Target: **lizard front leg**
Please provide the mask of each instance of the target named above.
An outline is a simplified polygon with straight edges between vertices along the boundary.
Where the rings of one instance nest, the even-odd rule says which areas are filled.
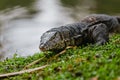
[[[102,45],[106,43],[109,39],[109,33],[108,28],[105,24],[101,23],[99,24],[97,24],[92,27],[93,31],[92,29],[92,37],[96,45]]]

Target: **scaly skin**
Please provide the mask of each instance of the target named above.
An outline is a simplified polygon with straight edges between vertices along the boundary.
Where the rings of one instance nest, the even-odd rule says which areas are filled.
[[[59,50],[63,49],[68,46],[72,46],[79,45],[82,43],[83,39],[83,34],[81,33],[82,29],[82,27],[85,27],[85,25],[81,23],[74,23],[76,24],[65,25],[67,26],[62,26],[58,28],[53,28],[50,30],[49,30],[42,35],[41,38],[40,44],[40,48],[42,51],[51,50]]]
[[[88,16],[84,18],[78,23],[71,24],[63,26],[57,28],[53,28],[44,33],[41,37],[40,45],[39,47],[41,51],[46,51],[51,50],[53,51],[65,49],[68,46],[79,46],[83,44],[90,43],[97,44],[95,45],[100,45],[105,44],[108,40],[109,42],[109,33],[112,32],[119,32],[120,34],[120,17],[106,15],[100,14],[95,14]]]

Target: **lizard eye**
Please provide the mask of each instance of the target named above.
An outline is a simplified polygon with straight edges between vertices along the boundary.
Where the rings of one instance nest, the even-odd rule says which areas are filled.
[[[49,33],[45,33],[42,38],[43,39],[44,37],[44,40],[50,40],[54,39],[56,32],[47,32]]]
[[[50,35],[51,33],[50,38],[49,40],[53,40],[56,36],[56,32],[51,32]]]

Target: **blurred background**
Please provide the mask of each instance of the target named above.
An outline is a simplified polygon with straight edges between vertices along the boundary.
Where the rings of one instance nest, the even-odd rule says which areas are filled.
[[[120,15],[120,0],[0,0],[0,60],[7,58],[11,58],[15,53],[19,55],[17,56],[27,56],[35,54],[35,53],[40,52],[39,49],[40,36],[46,31],[51,28],[60,26],[66,24],[73,23],[78,21],[85,16],[93,13],[97,13],[113,15]]]

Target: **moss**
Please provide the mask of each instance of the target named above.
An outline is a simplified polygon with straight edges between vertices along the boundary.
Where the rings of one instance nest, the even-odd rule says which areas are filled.
[[[30,68],[33,68],[41,66],[47,64],[51,65],[42,70],[31,73],[24,73],[24,74],[12,77],[2,78],[4,80],[40,80],[61,80],[83,80],[95,79],[102,80],[117,80],[120,76],[120,39],[120,35],[116,34],[110,38],[110,42],[105,45],[101,46],[91,46],[79,47],[71,49],[67,49],[67,51],[66,52],[55,59],[53,59],[53,58],[56,53],[51,52],[41,53],[36,53],[36,54],[32,56],[28,56],[27,58],[19,57],[14,56],[14,58],[5,60],[6,61],[0,62],[0,74],[11,72],[13,72],[23,70],[24,67],[34,61],[40,58],[43,58],[40,62],[36,64],[31,66]]]

